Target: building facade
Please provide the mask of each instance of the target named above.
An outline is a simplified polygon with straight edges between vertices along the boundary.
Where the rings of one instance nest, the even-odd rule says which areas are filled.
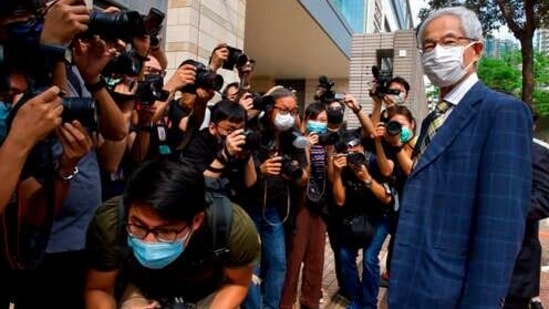
[[[533,40],[535,50],[541,53],[544,53],[549,54],[549,29],[537,29],[536,32],[534,36],[534,40]]]

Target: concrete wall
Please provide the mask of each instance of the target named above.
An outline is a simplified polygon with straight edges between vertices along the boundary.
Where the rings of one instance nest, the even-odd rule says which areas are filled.
[[[207,64],[211,52],[215,46],[222,42],[238,48],[242,48],[244,39],[246,0],[168,0],[167,27],[166,32],[165,49],[168,60],[168,79],[182,61],[190,58]],[[238,79],[236,72],[220,69],[218,73],[223,75],[226,84]]]

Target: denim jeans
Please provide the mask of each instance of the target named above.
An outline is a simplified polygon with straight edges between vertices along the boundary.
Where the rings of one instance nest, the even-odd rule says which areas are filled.
[[[276,207],[267,205],[264,214],[262,209],[250,212],[250,216],[254,222],[261,238],[262,251],[261,262],[261,267],[256,268],[255,274],[262,278],[263,302],[263,308],[268,309],[278,309],[280,304],[281,296],[286,274],[286,256],[284,227]],[[260,269],[262,276],[260,276]]]
[[[373,217],[369,219],[375,231],[371,242],[360,246],[363,250],[363,266],[362,281],[359,277],[358,269],[356,263],[356,259],[359,248],[350,246],[347,244],[342,244],[339,250],[345,289],[350,294],[349,297],[355,308],[360,308],[377,309],[377,297],[379,290],[380,269],[378,256],[385,239],[388,234],[388,226],[389,222],[385,216],[382,217]]]

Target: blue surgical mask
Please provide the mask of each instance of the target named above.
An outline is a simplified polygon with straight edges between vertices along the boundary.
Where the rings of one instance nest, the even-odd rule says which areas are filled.
[[[0,102],[0,143],[4,140],[7,135],[7,124],[6,122],[8,117],[10,113],[10,109],[8,105],[2,102]]]
[[[183,253],[185,245],[183,240],[179,239],[171,243],[157,242],[146,242],[137,238],[129,236],[128,239],[128,246],[133,249],[133,253],[140,264],[149,269],[161,269],[172,263],[174,261]]]
[[[313,133],[322,134],[326,132],[327,130],[327,123],[317,121],[309,120],[306,127],[307,131]]]
[[[413,132],[407,127],[403,126],[400,135],[400,139],[402,144],[406,144],[412,137],[413,136]]]

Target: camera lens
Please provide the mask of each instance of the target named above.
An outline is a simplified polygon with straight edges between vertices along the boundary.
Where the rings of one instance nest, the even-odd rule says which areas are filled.
[[[386,125],[386,132],[391,136],[395,136],[401,133],[402,129],[402,125],[399,122],[395,121],[389,121]]]

